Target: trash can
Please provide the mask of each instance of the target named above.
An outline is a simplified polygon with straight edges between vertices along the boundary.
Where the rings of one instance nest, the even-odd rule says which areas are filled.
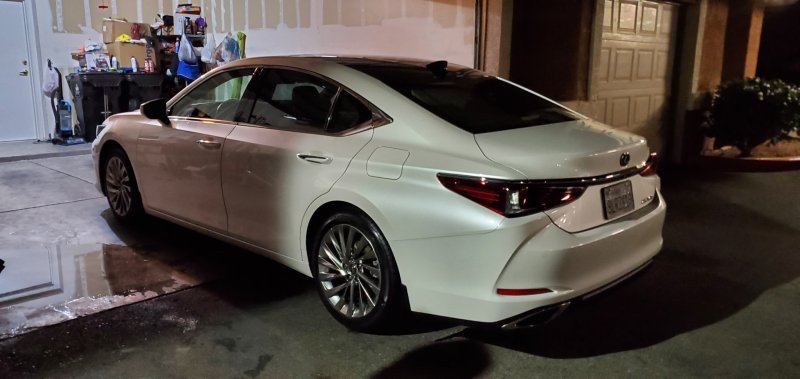
[[[120,73],[95,72],[75,73],[67,75],[67,82],[72,93],[72,101],[75,107],[77,119],[82,131],[80,136],[90,143],[95,139],[98,126],[110,115],[127,111],[127,104],[123,107],[120,100],[123,92],[122,85],[125,76]]]
[[[164,75],[160,73],[125,73],[126,88],[123,97],[123,105],[126,105],[128,111],[138,110],[141,104],[145,102],[163,97],[162,92],[164,79]]]

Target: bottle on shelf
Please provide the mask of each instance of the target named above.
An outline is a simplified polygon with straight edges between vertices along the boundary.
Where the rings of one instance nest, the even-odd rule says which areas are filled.
[[[184,20],[184,34],[190,35],[194,34],[193,27],[193,23],[190,17],[185,17]]]
[[[131,65],[132,71],[133,73],[137,73],[138,71],[137,61],[135,57],[132,56],[131,59]]]

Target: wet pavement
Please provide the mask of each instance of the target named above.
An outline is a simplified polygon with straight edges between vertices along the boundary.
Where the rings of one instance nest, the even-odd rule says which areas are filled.
[[[36,329],[167,294],[195,286],[220,277],[222,273],[218,266],[212,266],[208,260],[198,260],[194,255],[160,251],[148,251],[112,244],[94,244],[90,245],[64,245],[34,249],[28,248],[0,249],[0,257],[5,260],[7,271],[0,279],[0,339],[12,337]]]
[[[4,260],[5,268],[0,277],[0,340],[44,327],[193,287],[230,274],[233,265],[219,253],[234,251],[245,257],[240,250],[155,219],[150,219],[138,228],[126,228],[116,223],[107,207],[106,199],[94,189],[94,173],[90,156],[84,155],[0,163],[0,259]]]
[[[116,224],[103,198],[84,198],[84,185],[90,185],[91,161],[70,157],[64,162],[30,162],[29,171],[0,163],[0,175],[43,175],[42,167],[75,190],[65,195],[23,186],[31,197],[4,203],[4,192],[16,186],[0,184],[0,220],[0,259],[6,259],[6,268],[0,275],[0,293],[5,295],[23,288],[41,293],[22,298],[41,300],[24,311],[0,314],[0,325],[37,325],[38,311],[58,319],[60,310],[74,316],[133,300],[128,304],[0,340],[0,377],[186,377],[198,378],[345,377],[615,377],[624,376],[687,377],[797,377],[800,367],[800,211],[795,190],[800,173],[673,175],[665,179],[664,191],[669,207],[665,231],[665,247],[651,268],[632,281],[572,309],[551,324],[537,329],[507,333],[465,326],[446,320],[421,316],[410,316],[403,329],[387,335],[367,335],[347,331],[327,314],[308,279],[266,259],[162,221],[151,219],[136,228]],[[46,290],[56,279],[60,280],[62,296],[52,302]],[[16,271],[22,267],[15,255],[32,267],[29,275]],[[53,274],[53,256],[61,259],[60,276]],[[25,300],[5,298],[10,307],[23,307]],[[21,278],[11,287],[5,281],[12,276]]]

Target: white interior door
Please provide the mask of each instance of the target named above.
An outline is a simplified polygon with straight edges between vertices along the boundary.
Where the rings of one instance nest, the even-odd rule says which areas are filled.
[[[0,0],[0,35],[3,39],[3,51],[0,55],[0,116],[0,141],[8,141],[32,139],[36,138],[36,129],[33,96],[32,79],[25,21],[24,6],[21,1],[8,1]]]

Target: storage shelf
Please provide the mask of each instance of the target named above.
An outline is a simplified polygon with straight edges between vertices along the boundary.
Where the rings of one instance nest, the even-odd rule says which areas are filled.
[[[172,39],[181,38],[182,35],[158,35],[155,37],[162,39],[168,39],[166,40]],[[187,38],[192,39],[201,39],[206,37],[206,35],[191,34],[187,34]]]

